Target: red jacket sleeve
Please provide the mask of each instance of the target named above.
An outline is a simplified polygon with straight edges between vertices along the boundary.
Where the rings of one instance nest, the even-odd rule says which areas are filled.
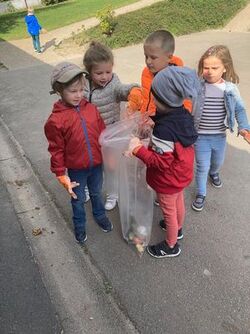
[[[162,171],[165,171],[167,167],[168,169],[174,160],[174,157],[173,152],[164,153],[164,155],[159,154],[153,151],[146,148],[147,147],[142,146],[136,153],[135,155],[145,163],[147,167],[153,167],[158,169]]]
[[[45,134],[49,143],[48,150],[50,152],[51,156],[51,171],[57,175],[55,176],[60,176],[65,174],[66,170],[64,160],[64,150],[65,148],[64,139],[62,135],[62,132],[60,128],[55,122],[51,116],[46,123],[44,128],[45,132]]]

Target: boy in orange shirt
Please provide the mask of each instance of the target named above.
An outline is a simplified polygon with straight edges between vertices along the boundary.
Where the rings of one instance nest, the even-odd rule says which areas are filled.
[[[169,32],[165,30],[157,30],[150,34],[146,39],[144,43],[144,47],[145,61],[147,66],[143,69],[141,79],[141,88],[133,88],[130,93],[128,99],[128,109],[132,112],[138,110],[143,113],[147,113],[149,115],[154,115],[156,111],[156,108],[151,91],[151,85],[155,75],[160,71],[168,66],[183,66],[183,61],[178,57],[173,55],[175,48],[175,41],[173,35]],[[192,104],[190,100],[184,100],[184,107],[190,111],[192,108]]]

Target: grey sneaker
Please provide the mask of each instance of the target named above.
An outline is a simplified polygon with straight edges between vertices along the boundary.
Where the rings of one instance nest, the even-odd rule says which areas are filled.
[[[222,182],[219,176],[219,173],[215,173],[217,174],[209,175],[212,185],[217,188],[221,188],[222,186]]]
[[[204,206],[205,200],[205,196],[201,195],[197,195],[195,200],[192,204],[192,209],[199,212],[200,210],[201,212]]]
[[[163,219],[159,221],[159,226],[160,226],[162,230],[166,231],[166,225],[164,219]],[[179,240],[183,239],[183,237],[182,228],[178,230],[178,233],[177,240]]]

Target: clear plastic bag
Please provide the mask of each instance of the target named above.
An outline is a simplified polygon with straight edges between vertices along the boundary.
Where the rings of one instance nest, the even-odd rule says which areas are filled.
[[[105,175],[105,188],[106,192],[118,195],[119,212],[123,236],[126,241],[135,245],[138,252],[142,254],[150,239],[153,216],[153,192],[146,182],[146,166],[136,157],[132,158],[124,157],[123,152],[128,148],[129,140],[135,135],[142,139],[145,145],[147,145],[151,129],[144,121],[139,113],[128,119],[124,119],[108,127],[102,133],[99,140],[102,147],[102,151],[104,163]]]

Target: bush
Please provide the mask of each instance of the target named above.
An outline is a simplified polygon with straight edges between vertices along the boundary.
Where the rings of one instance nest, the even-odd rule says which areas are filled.
[[[42,5],[47,6],[48,6],[60,3],[66,1],[64,0],[41,0]]]
[[[100,21],[100,27],[102,34],[107,36],[111,36],[114,31],[114,30],[116,23],[114,17],[114,12],[111,7],[112,6],[108,6],[103,9],[98,11],[96,15],[96,16]]]

